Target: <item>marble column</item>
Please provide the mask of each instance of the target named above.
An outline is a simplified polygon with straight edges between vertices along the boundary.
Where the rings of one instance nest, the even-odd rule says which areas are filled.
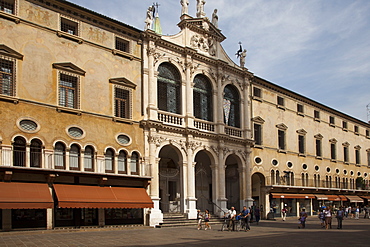
[[[149,163],[151,171],[151,176],[152,178],[150,186],[150,196],[154,204],[154,207],[148,211],[149,215],[149,222],[148,222],[150,226],[155,226],[160,224],[158,223],[163,223],[163,214],[161,210],[160,209],[159,186],[159,159],[156,158],[156,148],[157,150],[156,142],[156,138],[152,136],[148,136],[149,148]],[[150,131],[154,131],[156,130],[152,130]]]
[[[191,147],[188,147],[187,150],[187,196],[188,206],[187,213],[188,219],[196,219],[197,217],[196,200],[197,200],[195,196],[195,168],[196,162],[193,162],[193,151]]]
[[[223,151],[224,145],[223,141],[220,141],[219,144],[218,151],[219,149],[218,156],[218,168],[217,166],[218,174],[218,182],[217,180],[218,189],[219,193],[217,198],[218,204],[217,202],[218,205],[224,212],[220,211],[220,217],[223,217],[224,213],[225,212],[227,212],[227,207],[226,188],[226,183],[225,174],[226,168],[224,160],[224,156]]]

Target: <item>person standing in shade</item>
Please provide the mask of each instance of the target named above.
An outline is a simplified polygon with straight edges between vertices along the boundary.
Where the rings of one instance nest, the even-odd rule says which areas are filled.
[[[225,216],[227,216],[229,220],[228,225],[228,230],[230,231],[232,228],[232,231],[235,231],[235,227],[236,213],[235,207],[232,206],[231,208]]]
[[[257,226],[260,220],[260,209],[257,207],[259,206],[255,207],[254,213],[256,222],[257,224]]]
[[[338,222],[337,229],[342,229],[342,223],[344,216],[345,213],[342,207],[339,207],[339,210],[338,210],[336,215],[337,221]]]

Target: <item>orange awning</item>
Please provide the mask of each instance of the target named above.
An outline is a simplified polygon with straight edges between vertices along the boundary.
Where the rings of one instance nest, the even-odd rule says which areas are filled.
[[[40,209],[53,208],[53,202],[51,194],[49,188],[47,184],[31,183],[4,182],[0,182],[0,209]]]
[[[370,196],[359,196],[364,199],[370,200]]]
[[[153,202],[146,192],[147,191],[143,188],[115,187],[108,187],[88,186],[74,185],[54,184],[54,188],[58,199],[58,207],[63,208],[153,208]]]
[[[296,199],[309,199],[314,198],[316,197],[312,194],[297,194],[281,193],[271,193],[273,198],[279,198]]]

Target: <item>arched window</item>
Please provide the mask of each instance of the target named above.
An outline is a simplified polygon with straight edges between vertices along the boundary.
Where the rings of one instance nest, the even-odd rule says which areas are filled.
[[[227,85],[224,90],[223,108],[224,112],[224,121],[226,125],[234,127],[240,128],[240,99],[238,91],[235,86],[231,85]]]
[[[127,174],[127,153],[125,151],[121,150],[119,153],[118,158],[118,173],[125,174]]]
[[[279,170],[276,170],[276,181],[275,181],[278,186],[280,183],[280,174]]]
[[[70,149],[69,156],[69,164],[70,170],[79,170],[80,168],[80,147],[78,145],[74,144],[72,144]]]
[[[158,73],[157,87],[158,109],[172,113],[181,114],[181,77],[177,69],[172,65],[168,63],[164,63],[159,66],[158,70],[159,74]]]
[[[115,154],[114,150],[110,149],[107,149],[107,150],[105,154],[105,172],[108,173],[113,173],[114,171],[113,172],[114,164],[114,152]]]
[[[84,156],[84,170],[87,171],[93,171],[94,165],[94,148],[91,146],[87,146],[85,147]]]
[[[41,167],[42,157],[42,143],[40,140],[36,139],[35,139],[31,141],[30,148],[30,167],[36,167],[40,168]]]
[[[65,169],[65,159],[66,149],[64,144],[60,142],[55,143],[54,158],[55,168],[58,169]]]
[[[273,170],[271,170],[271,185],[274,185],[275,183],[275,171]]]
[[[18,166],[25,167],[26,165],[26,140],[22,137],[17,137],[14,139],[13,148],[13,166]]]
[[[139,155],[135,152],[133,153],[132,153],[130,161],[130,166],[131,174],[134,175],[139,175]]]
[[[193,100],[193,105],[194,115],[196,118],[208,121],[213,121],[212,92],[212,88],[211,84],[207,78],[205,76],[201,75],[197,75],[194,79]]]

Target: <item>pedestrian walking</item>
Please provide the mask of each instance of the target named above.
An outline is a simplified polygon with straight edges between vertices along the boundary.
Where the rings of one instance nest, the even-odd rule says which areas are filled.
[[[324,228],[325,226],[325,217],[324,210],[320,210],[322,211],[319,211],[318,218],[319,218],[321,227]]]
[[[283,221],[287,220],[286,219],[287,209],[284,207],[281,211],[281,216]]]
[[[203,215],[202,215],[200,210],[197,210],[197,215],[198,225],[197,229],[200,230],[202,229],[202,221]]]
[[[254,211],[254,213],[257,225],[259,224],[260,218],[260,210],[257,206]]]
[[[300,229],[301,227],[302,229],[306,227],[305,226],[306,220],[308,216],[306,212],[305,213],[305,208],[302,208],[302,212],[301,210],[299,220],[299,224],[298,228]]]
[[[342,229],[342,223],[344,216],[345,213],[342,207],[339,207],[339,210],[338,210],[336,215],[337,221],[338,222],[337,229]]]
[[[330,228],[331,230],[332,226],[332,214],[331,207],[329,206],[324,210],[325,220],[325,228],[328,229]]]
[[[355,219],[359,220],[357,219],[359,219],[360,209],[358,205],[355,209]]]
[[[236,213],[235,207],[232,206],[230,210],[228,210],[227,214],[224,215],[224,217],[228,217],[229,221],[228,222],[228,230],[231,231],[229,230],[235,231],[235,227]]]
[[[208,209],[205,210],[204,218],[205,226],[205,230],[209,229],[207,228],[211,229],[211,225],[210,227],[209,222],[211,218],[210,214]]]

